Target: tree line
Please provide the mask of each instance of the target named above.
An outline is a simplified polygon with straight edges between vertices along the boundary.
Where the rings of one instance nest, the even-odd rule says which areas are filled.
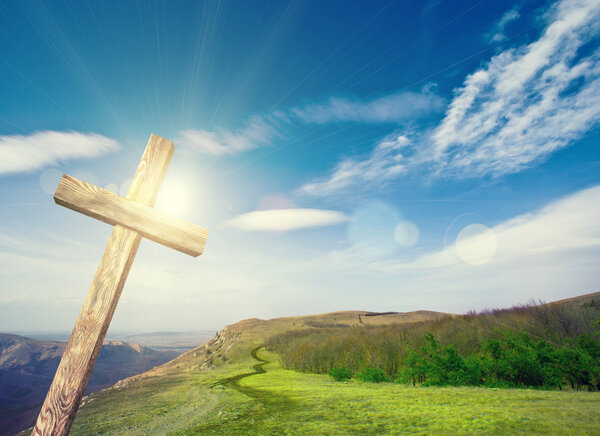
[[[600,348],[596,321],[600,315],[600,303],[592,300],[583,304],[529,304],[501,310],[488,310],[461,316],[451,316],[438,320],[399,325],[311,329],[282,333],[266,340],[267,349],[277,352],[284,367],[306,372],[340,374],[342,379],[352,376],[365,381],[391,381],[427,385],[465,385],[503,387],[530,386],[544,388],[600,389]]]

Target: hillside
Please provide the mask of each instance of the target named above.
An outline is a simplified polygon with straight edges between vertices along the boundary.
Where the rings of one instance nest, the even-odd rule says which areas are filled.
[[[74,435],[96,432],[104,434],[173,434],[182,435],[205,434],[367,434],[404,432],[463,433],[471,432],[512,433],[526,432],[584,434],[600,427],[600,395],[593,393],[570,391],[535,391],[519,389],[453,388],[429,388],[392,383],[373,384],[354,381],[343,383],[332,382],[327,375],[306,373],[283,369],[279,355],[264,348],[265,343],[277,337],[339,333],[353,335],[357,332],[367,335],[383,330],[403,329],[408,332],[421,332],[432,329],[469,323],[472,328],[462,332],[481,333],[481,326],[516,327],[535,326],[539,317],[555,321],[548,313],[563,314],[563,309],[583,314],[600,308],[600,292],[537,307],[537,312],[529,306],[465,315],[422,312],[371,314],[360,310],[266,320],[248,319],[225,327],[211,340],[163,365],[118,383],[110,389],[89,395],[84,399],[72,429]]]
[[[562,346],[570,349],[560,353],[572,355],[572,348],[567,341],[575,341],[579,336],[593,333],[597,328],[595,323],[600,317],[600,299],[598,294],[590,294],[576,298],[545,304],[526,304],[506,309],[495,309],[459,316],[448,316],[406,324],[370,325],[355,327],[320,329],[312,329],[301,331],[289,331],[272,336],[266,340],[267,349],[277,353],[284,368],[317,373],[325,373],[334,367],[344,367],[355,373],[366,367],[376,367],[382,370],[388,378],[397,379],[400,372],[410,370],[405,363],[409,357],[414,361],[423,348],[432,344],[425,339],[427,334],[433,335],[439,351],[449,346],[464,358],[478,354],[482,361],[470,374],[481,383],[490,383],[491,373],[483,369],[487,364],[487,357],[482,355],[482,344],[490,341],[511,342],[504,345],[514,351],[520,338],[506,339],[507,331],[518,333],[525,331],[531,336],[545,342],[556,354]],[[550,383],[551,374],[565,373],[565,363],[560,368],[549,369],[531,368],[538,383]],[[417,370],[417,366],[429,365],[422,360],[420,365],[413,364],[413,369],[419,373],[419,379],[426,380],[423,370]],[[537,353],[535,349],[524,350],[530,346],[522,342],[521,353]],[[508,369],[505,378],[500,383],[512,383]],[[464,364],[457,358],[456,362],[465,376]],[[583,383],[582,379],[576,382],[575,376],[569,376],[569,383]],[[590,375],[586,380],[595,385],[596,376]],[[554,362],[560,356],[544,357]],[[524,362],[519,362],[514,369],[523,368]],[[498,371],[494,370],[494,377],[498,379]]]
[[[426,321],[433,321],[457,315],[431,311],[397,312],[387,312],[380,315],[376,312],[360,311],[339,311],[329,313],[291,317],[283,317],[266,320],[255,318],[243,320],[225,327],[213,338],[201,346],[179,356],[174,360],[137,377],[138,378],[162,375],[185,368],[201,370],[215,368],[227,363],[236,363],[241,353],[245,357],[250,346],[264,345],[266,339],[282,333],[305,331],[315,329],[321,329],[393,325],[400,325]]]
[[[13,334],[0,334],[0,434],[11,434],[33,424],[49,387],[65,347],[66,342],[33,339]],[[109,340],[104,343],[87,388],[86,393],[93,392],[109,387],[119,380],[144,371],[170,360],[179,353],[171,351],[158,351],[136,344],[132,344],[121,341]]]

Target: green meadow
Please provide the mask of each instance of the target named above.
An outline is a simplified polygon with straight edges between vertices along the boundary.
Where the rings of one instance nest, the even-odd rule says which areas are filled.
[[[191,370],[166,377],[149,377],[129,388],[111,390],[95,394],[80,411],[70,434],[162,434],[185,435],[208,434],[397,434],[405,433],[432,434],[487,432],[493,434],[537,433],[542,434],[596,434],[600,428],[600,395],[590,392],[450,387],[417,387],[393,383],[334,382],[326,375],[302,373],[282,368],[276,355],[261,348],[248,349],[247,358],[243,363],[205,372]]]
[[[362,382],[356,378],[343,382],[335,381],[325,373],[342,363],[355,374],[362,367],[378,367],[390,374],[399,374],[404,359],[402,343],[410,343],[415,350],[426,332],[434,332],[444,346],[451,342],[463,356],[477,349],[479,343],[498,329],[527,329],[533,336],[568,344],[581,333],[597,338],[600,293],[538,306],[526,306],[467,315],[452,315],[433,312],[384,313],[365,316],[365,312],[351,311],[268,320],[248,319],[225,327],[213,339],[167,363],[84,398],[71,431],[72,435],[294,435],[443,434],[600,434],[600,392],[591,388],[597,385],[579,385],[573,390],[568,382],[544,386],[546,390],[528,388],[498,388],[467,386],[422,386],[428,383]],[[597,361],[593,352],[590,374],[595,378]],[[515,348],[517,354],[529,353]]]

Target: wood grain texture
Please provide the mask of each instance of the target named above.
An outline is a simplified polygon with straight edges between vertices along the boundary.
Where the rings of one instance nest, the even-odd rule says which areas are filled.
[[[141,239],[141,234],[117,224],[114,228],[91,286],[37,420],[32,435],[67,435],[70,429],[114,312]],[[154,204],[174,150],[172,142],[152,134],[127,195],[128,199],[150,206]]]
[[[208,234],[208,230],[171,216],[165,213],[119,196],[115,194],[64,174],[54,196],[56,203],[112,225],[121,225],[136,231],[146,238],[189,255],[196,257],[202,253]]]

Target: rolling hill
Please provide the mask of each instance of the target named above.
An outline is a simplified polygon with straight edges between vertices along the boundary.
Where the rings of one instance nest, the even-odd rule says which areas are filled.
[[[327,375],[285,370],[277,353],[264,347],[272,338],[331,332],[375,334],[382,329],[403,329],[408,332],[445,328],[451,333],[455,327],[466,326],[461,334],[482,332],[480,327],[536,327],[544,316],[552,323],[566,312],[600,314],[600,292],[540,306],[533,310],[531,305],[476,314],[460,315],[423,311],[406,313],[350,311],[267,320],[249,319],[227,326],[208,342],[158,367],[119,382],[109,389],[91,394],[84,398],[72,429],[72,434],[165,434],[184,435],[207,434],[383,434],[405,432],[428,433],[450,433],[489,432],[494,434],[535,433],[587,434],[600,428],[600,394],[574,391],[539,391],[527,389],[497,389],[466,387],[416,387],[394,383],[333,382]]]

